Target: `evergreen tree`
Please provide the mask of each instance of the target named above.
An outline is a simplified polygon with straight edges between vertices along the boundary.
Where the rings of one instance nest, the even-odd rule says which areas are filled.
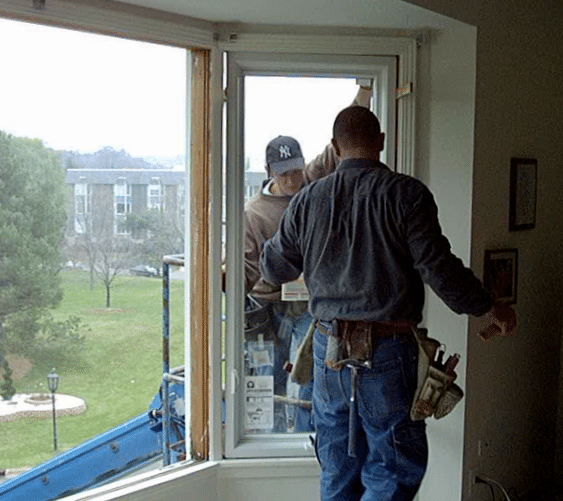
[[[40,327],[40,320],[47,309],[57,306],[62,298],[59,274],[62,266],[61,241],[66,222],[67,194],[64,171],[57,156],[43,145],[41,141],[14,137],[0,131],[0,338],[4,337],[9,346],[32,346],[35,335]]]
[[[0,387],[0,396],[5,400],[9,400],[16,394],[16,390],[13,384],[12,374],[13,372],[7,360],[8,359],[4,359],[3,368],[3,377],[4,381]]]

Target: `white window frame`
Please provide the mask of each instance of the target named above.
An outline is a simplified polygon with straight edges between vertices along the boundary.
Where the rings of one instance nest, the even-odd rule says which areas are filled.
[[[220,45],[228,54],[229,60],[227,74],[227,165],[226,174],[227,240],[226,244],[227,294],[226,318],[226,404],[225,457],[231,458],[297,457],[312,456],[313,452],[308,434],[243,435],[243,417],[242,398],[244,373],[240,351],[243,337],[244,280],[242,235],[243,231],[244,175],[244,75],[272,75],[299,73],[364,77],[378,77],[380,94],[374,95],[375,110],[381,117],[388,144],[395,144],[395,130],[397,142],[396,157],[388,150],[386,159],[398,172],[413,173],[414,125],[414,95],[408,94],[396,103],[397,117],[386,113],[382,100],[394,101],[395,94],[394,78],[387,65],[377,56],[395,56],[397,64],[397,86],[414,85],[416,44],[414,39],[386,39],[367,37],[331,37],[271,36],[248,34],[230,34],[227,42]],[[373,67],[379,62],[380,67],[374,76]]]

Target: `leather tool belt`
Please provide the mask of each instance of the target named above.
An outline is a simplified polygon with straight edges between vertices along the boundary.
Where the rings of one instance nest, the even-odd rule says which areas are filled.
[[[327,349],[325,363],[328,367],[334,370],[339,370],[348,365],[354,365],[358,367],[371,367],[371,356],[377,344],[378,339],[389,337],[396,334],[407,334],[412,333],[413,323],[408,321],[394,322],[369,322],[361,320],[354,321],[334,319],[330,323],[330,329],[326,327],[327,322],[318,321],[316,325],[320,333],[328,335]]]

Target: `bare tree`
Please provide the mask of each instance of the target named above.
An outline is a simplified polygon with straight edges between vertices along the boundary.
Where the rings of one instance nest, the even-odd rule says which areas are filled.
[[[106,292],[106,307],[110,309],[111,305],[110,295],[112,284],[116,276],[128,268],[134,248],[129,239],[118,237],[113,237],[89,242],[91,247],[92,265],[95,274],[104,285]]]

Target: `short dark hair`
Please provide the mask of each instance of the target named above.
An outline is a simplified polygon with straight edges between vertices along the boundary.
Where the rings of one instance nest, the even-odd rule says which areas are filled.
[[[333,125],[333,137],[337,142],[351,146],[356,146],[363,145],[372,141],[375,137],[381,133],[381,129],[379,121],[375,115],[367,108],[359,106],[351,106],[342,110],[337,116]]]

